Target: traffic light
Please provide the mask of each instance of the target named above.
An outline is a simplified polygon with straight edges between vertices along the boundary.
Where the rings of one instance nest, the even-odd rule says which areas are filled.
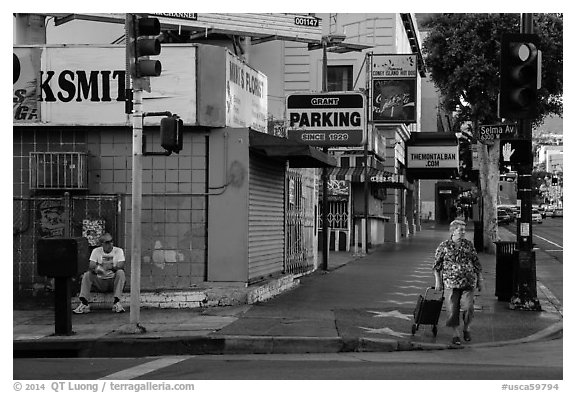
[[[178,153],[182,150],[183,146],[183,122],[178,116],[174,115],[161,119],[160,127],[160,131],[161,147],[170,152]]]
[[[160,34],[160,21],[156,18],[133,16],[132,25],[132,39],[131,39],[133,62],[131,69],[131,73],[134,78],[155,77],[160,75],[162,70],[161,63],[159,60],[152,60],[147,57],[152,56],[159,55],[161,51],[161,45],[157,36]]]
[[[537,91],[539,87],[540,69],[540,56],[538,48],[538,36],[534,34],[516,34],[508,33],[502,35],[501,44],[500,78],[499,117],[513,119],[531,119],[536,117]]]
[[[471,143],[464,139],[458,139],[459,147],[459,174],[461,179],[465,181],[469,181],[471,177],[472,171],[472,148]]]

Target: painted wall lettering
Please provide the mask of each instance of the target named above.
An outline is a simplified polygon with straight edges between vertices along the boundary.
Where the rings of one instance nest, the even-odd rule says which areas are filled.
[[[63,102],[69,102],[73,100],[80,102],[84,101],[99,102],[109,102],[113,99],[116,101],[125,101],[125,70],[86,71],[82,70],[63,70],[55,78],[55,71],[40,71],[40,94],[39,101],[54,102],[58,101]]]

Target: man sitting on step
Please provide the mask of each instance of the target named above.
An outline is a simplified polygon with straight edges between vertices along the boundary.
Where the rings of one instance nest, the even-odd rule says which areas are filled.
[[[122,248],[113,246],[112,236],[107,232],[99,238],[101,246],[94,249],[91,254],[89,264],[89,270],[82,275],[81,287],[79,299],[81,303],[73,312],[77,314],[90,313],[90,306],[88,300],[92,288],[100,292],[114,292],[114,297],[113,312],[121,313],[125,311],[119,300],[124,288],[126,280],[124,269],[125,257]]]

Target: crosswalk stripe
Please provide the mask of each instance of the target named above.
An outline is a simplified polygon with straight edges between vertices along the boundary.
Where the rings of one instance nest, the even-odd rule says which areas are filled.
[[[167,367],[172,365],[189,359],[196,356],[177,356],[175,357],[165,357],[149,362],[130,368],[102,377],[100,380],[128,380],[136,378],[159,369]]]

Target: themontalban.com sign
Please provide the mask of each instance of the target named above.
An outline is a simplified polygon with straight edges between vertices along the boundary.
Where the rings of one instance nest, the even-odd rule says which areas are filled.
[[[331,92],[329,93],[299,93],[288,96],[286,105],[288,120],[287,133],[289,139],[297,140],[304,143],[316,146],[360,146],[364,144],[366,132],[365,99],[362,93]]]
[[[455,146],[407,146],[407,168],[458,168],[459,163],[458,146],[454,145]]]

